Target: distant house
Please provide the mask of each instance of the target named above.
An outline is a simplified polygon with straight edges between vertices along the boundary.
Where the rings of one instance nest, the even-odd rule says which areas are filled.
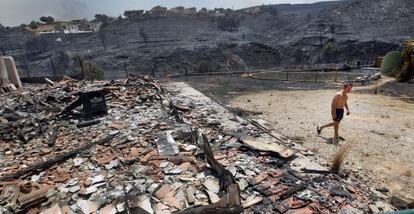
[[[158,5],[158,6],[153,7],[150,11],[152,15],[163,15],[167,14],[168,11],[166,7],[163,7]]]
[[[98,32],[100,29],[103,23],[95,20],[90,22],[91,30],[93,32]]]
[[[225,16],[226,12],[226,9],[222,8],[216,8],[212,11],[212,15],[218,17]]]
[[[208,9],[206,8],[201,8],[198,13],[201,15],[207,15],[208,13]]]
[[[167,11],[171,14],[186,15],[190,15],[197,14],[197,9],[194,7],[188,8],[184,8],[183,6],[179,6],[177,7],[171,8]]]
[[[82,18],[78,18],[70,21],[65,21],[57,22],[61,31],[66,34],[77,33],[83,33],[98,32],[102,24],[102,22],[96,21],[91,21],[91,22],[86,19]]]
[[[142,17],[143,13],[144,15],[144,10],[128,10],[124,12],[124,16],[129,19],[136,19],[140,17]]]
[[[262,7],[251,7],[253,8],[249,8],[242,10],[245,12],[249,14],[253,14],[252,15],[258,14],[262,12]]]
[[[57,23],[59,28],[63,33],[67,34],[71,33],[75,33],[79,32],[79,26],[80,28],[79,24],[73,23],[70,21],[62,21]]]
[[[36,35],[48,34],[53,33],[57,33],[59,32],[55,24],[39,24],[37,28],[33,29],[28,28],[26,29]]]
[[[191,15],[198,13],[197,12],[197,8],[195,7],[191,7],[189,8],[185,8],[184,10],[184,14]]]
[[[170,8],[168,11],[171,13],[180,14],[184,14],[184,12],[185,8],[182,6],[177,6],[179,7]]]
[[[214,11],[216,13],[225,13],[226,9],[222,8],[215,8]]]
[[[103,23],[95,20],[93,21],[88,21],[87,19],[83,18],[78,18],[70,21],[57,21],[53,23],[49,24],[41,24],[35,29],[33,29],[27,28],[27,30],[37,35],[56,33],[63,33],[67,34],[74,33],[83,33],[98,32],[102,24]]]

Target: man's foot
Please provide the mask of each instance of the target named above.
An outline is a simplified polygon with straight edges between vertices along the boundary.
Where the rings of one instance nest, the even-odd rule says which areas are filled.
[[[346,141],[344,140],[346,139],[341,136],[339,136],[339,140]]]
[[[319,126],[317,126],[317,134],[320,135],[321,134],[321,130]]]

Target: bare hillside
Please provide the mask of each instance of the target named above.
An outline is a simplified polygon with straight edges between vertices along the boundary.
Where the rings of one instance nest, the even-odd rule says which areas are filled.
[[[146,73],[156,72],[156,75],[202,72],[233,71],[259,69],[272,69],[284,66],[313,65],[323,63],[348,64],[352,65],[359,61],[364,64],[369,64],[378,56],[399,48],[402,39],[413,36],[413,2],[409,0],[390,1],[386,0],[354,0],[292,5],[269,5],[228,12],[223,17],[192,15],[194,16],[146,16],[135,20],[123,19],[107,23],[99,33],[79,34],[51,34],[35,37],[19,29],[3,30],[0,34],[0,46],[6,48],[6,53],[15,57],[18,65],[24,74],[30,73],[34,76],[51,74],[50,55],[57,65],[57,74],[71,74],[76,66],[72,58],[78,55],[97,64],[105,70],[108,78],[116,77],[124,73],[125,67],[131,72]],[[147,41],[143,40],[141,31],[147,36]],[[252,9],[259,12],[251,13]]]

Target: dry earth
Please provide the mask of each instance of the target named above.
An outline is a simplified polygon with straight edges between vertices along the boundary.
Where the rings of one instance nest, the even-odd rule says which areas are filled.
[[[329,138],[333,135],[333,129],[325,129],[320,137],[316,135],[316,126],[330,122],[330,103],[338,85],[328,84],[318,84],[296,83],[268,82],[262,83],[242,77],[207,77],[200,79],[189,79],[190,84],[227,106],[236,107],[251,111],[263,113],[254,117],[264,119],[271,123],[276,130],[294,140],[303,142],[303,145],[316,153],[315,158],[323,164],[329,161],[342,144],[351,142],[352,148],[345,161],[344,168],[350,170],[352,174],[372,184],[374,188],[387,187],[390,191],[389,196],[396,194],[408,200],[414,200],[414,104],[406,102],[398,98],[381,94],[365,94],[367,87],[354,87],[357,92],[350,95],[349,103],[352,115],[345,117],[340,128],[340,135],[347,139],[339,145],[334,145],[329,142]],[[406,88],[413,88],[412,84],[402,85]],[[229,89],[223,90],[227,84]],[[391,87],[387,82],[387,88]]]

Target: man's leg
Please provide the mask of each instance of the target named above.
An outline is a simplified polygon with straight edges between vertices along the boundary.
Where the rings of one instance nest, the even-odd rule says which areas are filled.
[[[331,123],[329,123],[320,127],[319,126],[315,128],[317,128],[318,135],[319,134],[321,134],[322,130],[322,129],[336,125],[335,124],[335,122]]]
[[[339,125],[340,121],[336,121],[332,122],[334,123],[334,141],[332,142],[337,143],[339,142],[339,135],[338,133],[339,129]]]
[[[331,122],[333,123],[329,123],[325,125],[320,127],[321,131],[324,127],[325,128],[334,126],[336,122]]]

